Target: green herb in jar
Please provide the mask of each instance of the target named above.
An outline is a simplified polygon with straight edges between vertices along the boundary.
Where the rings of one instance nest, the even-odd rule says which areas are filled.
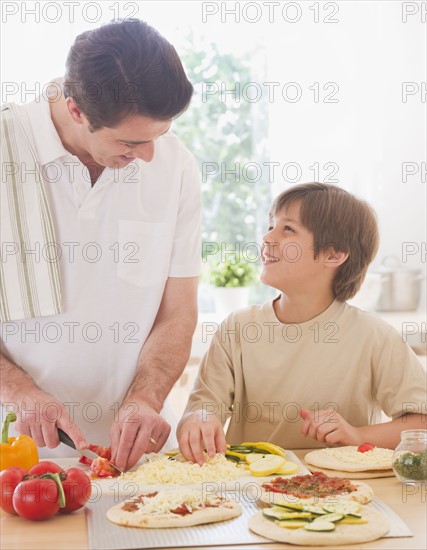
[[[393,466],[397,473],[404,478],[411,480],[427,480],[427,449],[421,453],[405,452],[396,459]]]

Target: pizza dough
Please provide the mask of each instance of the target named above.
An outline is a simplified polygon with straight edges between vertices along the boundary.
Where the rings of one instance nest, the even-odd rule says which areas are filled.
[[[122,526],[145,528],[167,528],[188,527],[203,524],[224,521],[239,516],[242,512],[241,505],[229,498],[223,498],[219,496],[205,497],[201,491],[194,491],[190,492],[185,490],[171,491],[164,490],[146,495],[141,495],[115,505],[107,511],[107,518],[112,522]],[[182,508],[183,503],[187,503],[185,512],[171,512]]]
[[[279,526],[272,521],[265,518],[261,511],[249,519],[249,528],[257,534],[272,540],[280,542],[298,545],[315,546],[333,546],[345,544],[359,544],[379,539],[387,533],[390,527],[387,518],[381,513],[376,510],[367,508],[362,511],[362,517],[368,520],[368,523],[355,525],[336,525],[335,531],[327,532],[318,532],[308,531],[304,528],[294,529],[289,529]]]
[[[337,470],[349,472],[358,472],[384,470],[391,470],[393,450],[377,448],[363,453],[357,452],[357,446],[343,446],[345,447],[328,448],[311,451],[305,455],[304,459],[307,464],[331,470]]]
[[[394,473],[392,469],[386,470],[368,470],[361,472],[349,472],[337,470],[333,470],[325,468],[322,468],[308,464],[307,467],[312,472],[322,472],[329,476],[333,476],[341,478],[348,478],[351,473],[351,479],[367,479],[387,477],[393,477]]]

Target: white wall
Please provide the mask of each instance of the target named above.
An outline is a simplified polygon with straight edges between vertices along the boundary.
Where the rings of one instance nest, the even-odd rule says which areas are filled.
[[[316,161],[322,164],[331,160],[339,165],[339,185],[368,200],[376,210],[380,221],[381,244],[376,264],[386,255],[393,254],[402,259],[402,248],[405,242],[412,243],[411,250],[425,248],[426,234],[426,175],[421,176],[421,161],[426,162],[426,115],[425,90],[402,101],[402,82],[414,82],[419,88],[426,79],[426,28],[419,13],[402,22],[402,9],[407,9],[402,2],[340,2],[336,24],[312,23],[313,13],[305,9],[300,21],[294,24],[274,25],[268,37],[269,80],[285,82],[297,81],[302,89],[302,99],[295,103],[289,103],[278,97],[270,106],[270,144],[271,158],[282,163],[298,162],[304,171],[300,181],[313,181],[313,173],[308,167]],[[315,103],[308,87],[316,81],[320,83],[333,82],[339,84],[338,103]],[[410,256],[404,255],[408,266],[425,269],[426,258],[419,252]],[[402,165],[406,162],[415,162],[419,172],[403,181]],[[275,182],[275,192],[279,191],[290,185],[280,177]]]
[[[269,148],[271,161],[280,163],[274,182],[274,193],[292,184],[281,177],[280,169],[288,163],[297,163],[301,168],[300,181],[312,181],[315,177],[310,167],[317,161],[321,167],[319,180],[323,180],[327,172],[321,168],[329,161],[338,164],[338,184],[358,194],[372,203],[378,213],[381,232],[381,245],[376,264],[388,253],[402,258],[402,245],[411,242],[418,253],[405,257],[408,266],[425,269],[427,261],[420,251],[426,242],[426,177],[420,164],[426,161],[426,97],[419,92],[402,101],[402,82],[412,82],[419,87],[426,81],[426,51],[425,2],[365,1],[316,2],[312,0],[298,2],[239,2],[79,2],[72,18],[62,2],[2,2],[2,100],[29,101],[35,96],[31,91],[63,72],[66,55],[75,35],[111,19],[118,9],[121,16],[135,15],[154,25],[177,46],[189,27],[236,53],[259,43],[265,44],[268,67],[266,82],[279,82],[269,103],[268,89],[261,80],[253,83],[264,92],[259,100],[268,102],[270,117]],[[284,101],[279,91],[289,82],[296,82],[302,93],[301,99],[294,103]],[[321,89],[328,82],[336,83],[340,91],[331,99],[339,99],[338,103],[323,103],[325,94],[334,88]],[[402,165],[410,161],[419,172],[402,180]],[[320,102],[314,103],[314,91],[308,88],[316,82],[320,85]],[[18,86],[17,94],[5,97],[4,92]],[[408,13],[404,23],[402,13],[418,10],[413,16]],[[37,4],[39,12],[38,17],[30,12]],[[47,3],[52,5],[49,11],[42,12]],[[97,6],[102,17],[96,22]],[[55,13],[54,4],[64,7]],[[326,23],[328,17],[339,22]],[[319,22],[314,22],[317,7]]]

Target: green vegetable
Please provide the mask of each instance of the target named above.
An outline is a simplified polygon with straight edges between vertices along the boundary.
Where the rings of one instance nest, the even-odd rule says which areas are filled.
[[[318,531],[316,532],[325,531],[333,531],[335,528],[335,524],[332,522],[320,520],[304,525],[304,529],[311,531]]]
[[[393,467],[397,474],[406,479],[411,480],[427,480],[427,449],[420,453],[405,452],[398,457],[393,464]]]

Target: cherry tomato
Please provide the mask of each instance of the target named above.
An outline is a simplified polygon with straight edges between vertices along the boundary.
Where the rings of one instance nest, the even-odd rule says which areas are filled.
[[[12,497],[13,497],[13,493],[16,487],[23,479],[26,474],[25,470],[19,467],[10,467],[0,472],[0,484],[1,498],[0,505],[3,510],[8,513],[16,515],[16,512],[13,506]]]
[[[375,447],[376,446],[371,443],[367,442],[362,443],[357,449],[357,452],[359,452],[363,453],[374,449]]]
[[[69,513],[83,507],[89,499],[91,494],[92,486],[89,478],[84,471],[78,468],[70,468],[62,472],[65,474],[65,478],[62,482],[63,489],[65,494],[66,506],[60,509],[60,513]]]
[[[28,472],[29,475],[35,475],[40,476],[47,473],[58,473],[62,471],[61,467],[55,463],[50,461],[41,461],[29,469]]]
[[[13,496],[13,505],[18,515],[27,519],[37,521],[45,520],[56,514],[60,508],[59,492],[57,484],[51,479],[45,479],[33,478],[21,482],[15,489]]]

